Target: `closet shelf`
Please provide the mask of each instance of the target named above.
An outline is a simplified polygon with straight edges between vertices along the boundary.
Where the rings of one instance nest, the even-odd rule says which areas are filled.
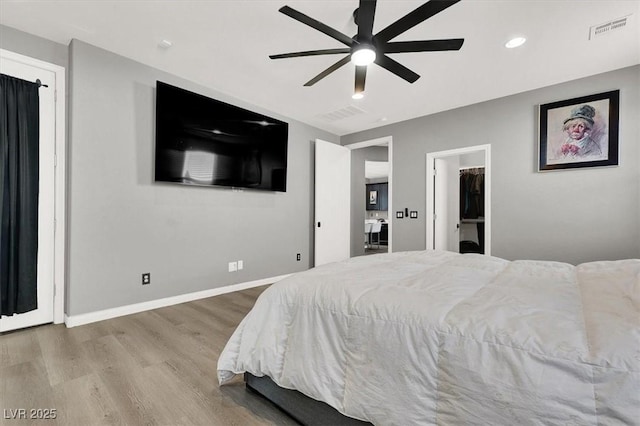
[[[484,223],[485,221],[486,220],[482,217],[478,217],[480,218],[471,219],[465,218],[461,219],[461,223]]]

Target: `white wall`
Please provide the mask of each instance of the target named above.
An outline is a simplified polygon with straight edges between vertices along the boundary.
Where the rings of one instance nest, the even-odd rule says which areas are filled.
[[[394,177],[393,206],[420,211],[420,220],[396,220],[392,217],[394,251],[425,248],[424,206],[425,202],[425,153],[484,144],[492,144],[492,254],[509,259],[548,259],[576,263],[601,259],[640,258],[640,100],[640,65],[594,76],[382,127],[341,137],[343,145],[390,135],[393,139]],[[541,104],[608,91],[620,89],[620,163],[618,167],[579,169],[540,173],[536,172],[537,150],[537,107]]]

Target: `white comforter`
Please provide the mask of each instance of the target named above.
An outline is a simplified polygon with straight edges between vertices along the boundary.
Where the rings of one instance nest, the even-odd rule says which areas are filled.
[[[510,261],[488,256],[431,251],[364,256],[315,268],[278,282],[265,291],[229,340],[218,362],[218,375],[221,385],[245,370],[257,376],[268,375],[281,387],[295,389],[315,399],[322,400],[349,416],[377,424],[402,425],[434,424],[443,425],[597,425],[640,424],[640,260],[606,261],[578,265],[537,261]]]

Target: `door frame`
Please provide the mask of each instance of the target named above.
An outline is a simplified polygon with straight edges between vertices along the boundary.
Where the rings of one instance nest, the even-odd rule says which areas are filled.
[[[491,225],[492,221],[491,206],[491,144],[480,145],[437,152],[427,153],[426,158],[426,249],[434,249],[433,242],[433,225],[434,218],[433,214],[434,210],[434,164],[436,158],[440,158],[482,152],[484,153],[484,159],[485,175],[484,179],[485,191],[484,201],[485,215],[485,249],[485,255],[491,255]]]
[[[388,153],[389,172],[388,181],[388,212],[393,212],[392,200],[393,200],[393,156],[393,136],[386,136],[378,138],[359,142],[345,145],[343,146],[352,150],[370,147],[373,146],[387,145]],[[389,253],[393,252],[393,215],[389,213],[388,222],[388,251]]]
[[[54,282],[53,289],[54,293],[53,322],[59,324],[64,322],[65,278],[66,244],[66,120],[65,116],[66,106],[65,75],[66,71],[64,67],[43,61],[27,56],[0,48],[0,59],[6,59],[55,73],[55,87],[49,87],[48,90],[54,90],[55,108],[55,136],[54,159],[55,174],[54,191],[54,252],[53,256]]]

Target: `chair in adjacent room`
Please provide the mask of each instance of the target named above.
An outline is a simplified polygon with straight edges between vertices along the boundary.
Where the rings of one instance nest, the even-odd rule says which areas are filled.
[[[372,224],[372,226],[370,234],[370,242],[372,246],[374,242],[375,239],[376,248],[380,249],[380,233],[382,228],[382,224],[381,222],[377,222]]]
[[[365,250],[369,248],[371,244],[371,232],[373,224],[365,222]]]

